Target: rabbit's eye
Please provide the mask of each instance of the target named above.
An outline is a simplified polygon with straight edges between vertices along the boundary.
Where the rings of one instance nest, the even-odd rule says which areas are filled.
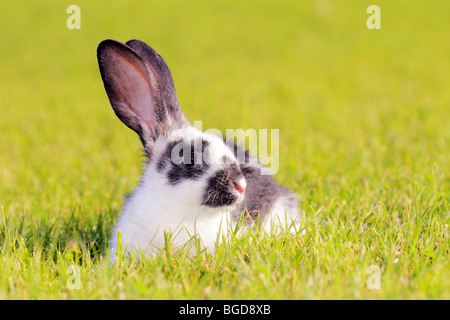
[[[183,152],[183,148],[179,151],[179,155],[183,160],[183,162],[186,167],[197,167],[198,165],[196,162],[196,158],[195,154],[193,150],[191,152],[187,153]]]
[[[196,166],[194,153],[191,153],[190,156],[190,163],[187,163],[184,165],[189,166]]]

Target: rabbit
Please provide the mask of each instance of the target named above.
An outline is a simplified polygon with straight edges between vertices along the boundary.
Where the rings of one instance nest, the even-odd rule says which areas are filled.
[[[276,223],[299,227],[302,217],[296,195],[274,181],[271,175],[266,174],[266,167],[260,164],[257,158],[239,146],[227,143],[223,138],[200,130],[190,124],[181,110],[171,73],[163,58],[141,40],[131,40],[125,43],[107,38],[98,45],[97,54],[100,72],[108,98],[116,115],[124,124],[137,133],[142,143],[146,161],[139,184],[125,199],[121,215],[113,229],[110,248],[110,261],[114,263],[119,244],[118,237],[120,231],[122,248],[129,254],[135,250],[151,255],[165,246],[166,231],[172,234],[172,245],[177,248],[183,246],[194,236],[200,238],[202,248],[211,252],[223,236],[230,232],[230,226],[235,226],[240,218],[244,219],[245,226],[254,226],[257,221],[267,232]],[[244,150],[245,159],[238,161],[237,154]]]

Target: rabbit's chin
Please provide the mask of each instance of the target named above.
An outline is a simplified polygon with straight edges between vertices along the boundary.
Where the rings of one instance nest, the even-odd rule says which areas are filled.
[[[242,194],[236,191],[232,193],[234,197],[234,201],[229,205],[223,206],[223,208],[235,209],[238,206],[244,201],[245,195],[246,194]]]
[[[207,205],[203,207],[201,215],[207,212],[211,214],[225,212],[223,211],[231,212],[235,211],[237,208],[241,206],[244,200],[244,195],[239,195],[241,196],[236,196],[235,200],[232,202],[228,204],[219,206],[213,206]]]

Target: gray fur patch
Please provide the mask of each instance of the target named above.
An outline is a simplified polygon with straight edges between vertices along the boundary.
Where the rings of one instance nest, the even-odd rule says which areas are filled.
[[[204,175],[209,167],[208,163],[202,161],[203,153],[209,142],[203,140],[198,142],[201,146],[201,150],[196,150],[195,145],[196,147],[195,141],[185,142],[182,140],[177,140],[169,143],[164,153],[157,163],[157,169],[160,173],[168,168],[167,177],[170,184],[174,185],[188,179],[195,180]],[[180,149],[179,158],[184,160],[180,163],[175,163],[172,158],[172,154],[174,146],[179,146],[180,143],[184,143],[183,147]],[[189,154],[184,154],[187,150]]]
[[[253,223],[266,221],[265,220],[276,201],[282,198],[287,205],[294,208],[297,207],[297,197],[293,193],[282,186],[276,183],[272,176],[268,175],[261,175],[261,171],[264,167],[260,164],[251,164],[250,159],[251,157],[247,149],[245,152],[245,163],[240,164],[240,168],[246,180],[247,185],[243,201],[232,213],[233,220],[238,222],[245,209],[245,222],[248,226]],[[235,155],[239,152],[243,151],[241,147],[234,144],[231,148]]]
[[[219,207],[224,206],[231,205],[237,201],[237,197],[233,194],[235,187],[235,183],[237,184],[242,177],[241,169],[235,164],[231,164],[226,166],[222,169],[217,172],[209,179],[207,187],[204,194],[204,199],[205,199],[203,204],[212,207]]]

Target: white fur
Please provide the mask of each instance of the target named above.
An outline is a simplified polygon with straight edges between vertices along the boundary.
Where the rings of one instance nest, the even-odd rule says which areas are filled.
[[[210,166],[207,173],[197,180],[186,180],[174,186],[168,183],[165,171],[159,172],[156,168],[156,161],[151,161],[144,170],[140,184],[128,198],[123,208],[122,213],[112,233],[110,260],[114,264],[118,243],[118,233],[120,229],[122,246],[127,254],[144,252],[148,255],[154,254],[165,246],[164,232],[172,233],[171,243],[176,248],[181,248],[193,237],[200,238],[202,247],[211,252],[214,248],[217,241],[227,237],[232,224],[231,213],[238,205],[239,201],[233,206],[214,208],[202,205],[204,192],[208,180],[222,166],[221,162],[223,154],[235,160],[233,153],[222,141],[219,137],[205,133],[193,127],[174,130],[169,137],[161,137],[156,141],[153,151],[153,157],[158,160],[163,154],[169,141],[182,138],[193,139],[201,137],[209,142],[210,154]],[[263,223],[263,229],[269,233],[275,227],[278,231],[287,227],[293,232],[299,229],[301,218],[298,208],[290,208],[283,197],[277,200]],[[244,178],[238,183],[246,189],[246,182]]]
[[[222,141],[219,137],[205,133],[193,127],[174,130],[169,137],[160,137],[155,143],[152,158],[159,159],[163,154],[169,141],[173,141],[180,138],[195,139],[201,137],[209,142],[210,154],[210,167],[205,175],[196,180],[186,180],[174,185],[168,183],[166,171],[158,172],[156,161],[150,161],[144,170],[140,184],[128,198],[123,208],[122,213],[112,232],[110,259],[111,263],[115,261],[118,244],[118,234],[120,229],[122,246],[127,254],[135,254],[142,252],[148,255],[152,255],[165,246],[165,231],[172,234],[171,243],[176,249],[185,246],[191,238],[196,237],[200,238],[202,248],[212,253],[217,241],[227,237],[232,225],[231,212],[239,205],[240,201],[232,206],[214,208],[202,205],[204,192],[209,178],[224,165],[221,158],[225,155],[235,160],[233,153]],[[298,208],[290,208],[283,197],[275,202],[270,213],[265,219],[263,227],[268,234],[275,226],[278,231],[287,227],[293,232],[299,229],[301,217]],[[238,183],[246,189],[246,182],[244,178]],[[240,195],[241,202],[246,193]]]
[[[289,229],[291,233],[296,233],[300,230],[301,226],[301,214],[298,208],[294,207],[290,207],[289,204],[285,203],[285,198],[281,197],[274,204],[271,209],[270,214],[266,218],[266,219],[263,223],[263,230],[268,233],[272,232],[274,230],[279,231],[283,229]]]
[[[195,199],[196,187],[194,182],[191,186],[192,193],[183,195],[184,199],[175,200],[173,196],[177,191],[172,189],[179,186],[161,185],[154,176],[153,179],[139,186],[123,208],[123,213],[113,230],[111,245],[111,262],[114,262],[118,231],[121,230],[123,248],[128,252],[135,249],[144,251],[149,255],[164,247],[165,241],[164,234],[165,230],[173,234],[172,242],[175,247],[181,247],[187,243],[192,236],[199,236],[202,242],[202,246],[208,250],[212,250],[218,235],[225,235],[230,221],[230,211],[223,209],[213,209],[199,206]],[[187,198],[191,199],[190,204],[186,203]],[[146,170],[151,172],[151,167]]]
[[[201,205],[203,201],[202,197],[208,180],[221,166],[220,162],[224,154],[234,159],[233,154],[218,137],[204,133],[193,127],[175,130],[169,137],[161,137],[156,141],[153,151],[153,155],[157,160],[165,150],[168,141],[180,138],[196,138],[200,136],[209,141],[211,150],[211,164],[206,175],[194,181],[186,180],[173,186],[168,183],[165,171],[161,172],[157,170],[155,161],[150,162],[144,170],[140,184],[129,197],[122,210],[122,214],[112,232],[110,261],[113,263],[115,259],[118,241],[118,232],[120,228],[122,245],[126,252],[141,251],[145,252],[149,255],[164,247],[165,242],[164,231],[173,233],[172,244],[176,247],[180,247],[186,244],[192,236],[197,236],[201,239],[202,247],[210,251],[214,248],[216,240],[227,234],[231,221],[231,212],[235,209],[239,202],[234,205],[220,208],[213,208]],[[241,186],[246,187],[245,178],[241,182]]]

